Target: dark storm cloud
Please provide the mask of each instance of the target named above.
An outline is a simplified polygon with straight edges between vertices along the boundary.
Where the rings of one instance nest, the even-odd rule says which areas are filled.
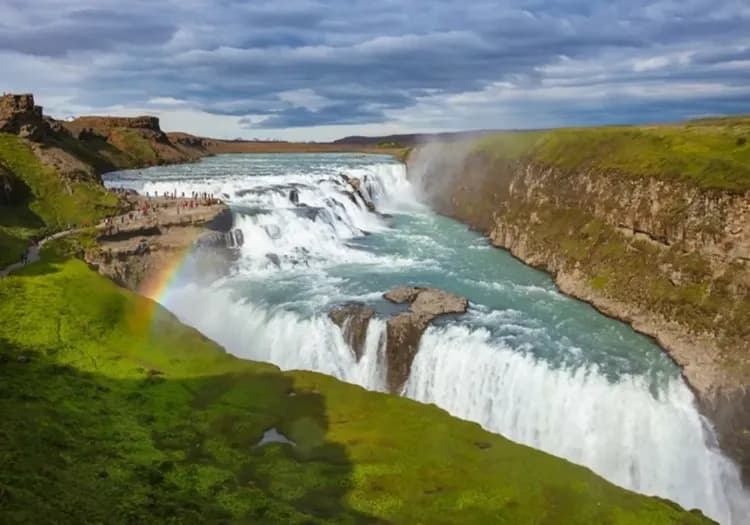
[[[46,21],[32,16],[32,22],[24,26],[0,22],[0,49],[7,49],[26,54],[49,56],[60,56],[73,51],[94,51],[111,49],[121,45],[150,47],[162,45],[170,39],[177,27],[168,21],[158,19],[145,13],[134,13],[115,10],[85,8],[64,13],[58,18]]]
[[[168,97],[192,108],[222,115],[237,115],[245,127],[279,128],[333,124],[366,124],[413,117],[414,108],[431,109],[416,120],[423,126],[472,126],[471,111],[490,119],[491,110],[535,123],[548,114],[557,122],[626,122],[748,110],[747,86],[750,75],[750,6],[738,0],[619,0],[592,2],[579,0],[513,0],[509,2],[359,1],[211,2],[69,1],[64,8],[52,0],[25,2],[7,0],[0,8],[0,49],[18,63],[25,56],[43,57],[67,66],[81,78],[65,83],[73,103],[95,107],[118,105],[143,108],[151,99]],[[603,92],[620,94],[592,105],[584,99]],[[33,84],[44,75],[25,70]],[[571,88],[580,91],[580,101],[570,94]]]

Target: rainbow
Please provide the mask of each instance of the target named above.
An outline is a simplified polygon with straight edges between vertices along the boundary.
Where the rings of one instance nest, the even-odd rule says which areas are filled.
[[[177,275],[187,259],[190,248],[186,247],[182,250],[174,252],[157,267],[153,273],[149,274],[137,290],[143,299],[134,303],[133,309],[126,317],[131,333],[140,334],[147,338],[151,337],[154,333],[159,331],[159,321],[164,318],[161,307]]]
[[[160,265],[153,273],[149,274],[139,287],[138,292],[142,295],[162,303],[171,285],[187,259],[190,249],[186,248],[169,257],[164,264]]]

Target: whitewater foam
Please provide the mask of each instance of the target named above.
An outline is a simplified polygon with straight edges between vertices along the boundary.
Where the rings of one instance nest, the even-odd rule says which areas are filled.
[[[695,409],[692,393],[678,378],[670,378],[657,399],[652,395],[650,386],[643,377],[626,376],[615,382],[608,381],[594,365],[575,369],[555,368],[526,354],[519,353],[492,339],[487,329],[471,330],[463,325],[428,329],[424,335],[404,391],[407,396],[423,402],[437,404],[456,416],[478,422],[487,429],[524,444],[541,449],[589,467],[619,485],[641,492],[670,498],[689,508],[698,507],[723,523],[740,523],[740,517],[750,515],[750,508],[735,466],[710,445],[714,440],[711,431]]]

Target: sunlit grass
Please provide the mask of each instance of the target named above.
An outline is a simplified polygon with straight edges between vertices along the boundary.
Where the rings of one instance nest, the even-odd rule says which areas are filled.
[[[383,523],[705,523],[701,517],[662,500],[636,495],[607,483],[588,470],[483,431],[478,425],[454,419],[440,409],[393,396],[374,393],[308,371],[282,373],[274,366],[235,359],[151,301],[120,288],[89,270],[81,261],[61,259],[49,250],[44,260],[0,282],[0,460],[0,523]],[[297,444],[255,447],[265,430],[273,427]]]
[[[689,182],[702,188],[735,191],[744,191],[750,188],[750,117],[735,117],[659,126],[571,128],[528,132],[510,132],[486,137],[478,143],[477,148],[503,160],[528,160],[570,171],[616,172],[623,176],[648,177]]]

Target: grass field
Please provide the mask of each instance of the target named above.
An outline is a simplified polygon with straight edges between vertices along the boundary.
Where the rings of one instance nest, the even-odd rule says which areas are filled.
[[[703,188],[733,191],[746,191],[750,189],[750,117],[728,117],[719,119],[705,119],[679,124],[651,126],[574,128],[539,131],[501,133],[487,137],[478,142],[477,149],[502,160],[529,160],[570,171],[592,170],[602,172],[616,172],[626,176],[660,178],[666,180],[681,180]]]
[[[43,260],[0,282],[0,494],[0,522],[46,524],[338,523],[679,524],[707,523],[699,513],[687,513],[665,500],[637,495],[611,485],[588,470],[483,431],[478,425],[452,418],[440,409],[401,398],[374,393],[310,372],[281,372],[273,366],[234,359],[193,329],[184,326],[153,302],[114,285],[76,260],[60,258],[47,251]],[[257,446],[265,431],[274,428],[295,443]]]

